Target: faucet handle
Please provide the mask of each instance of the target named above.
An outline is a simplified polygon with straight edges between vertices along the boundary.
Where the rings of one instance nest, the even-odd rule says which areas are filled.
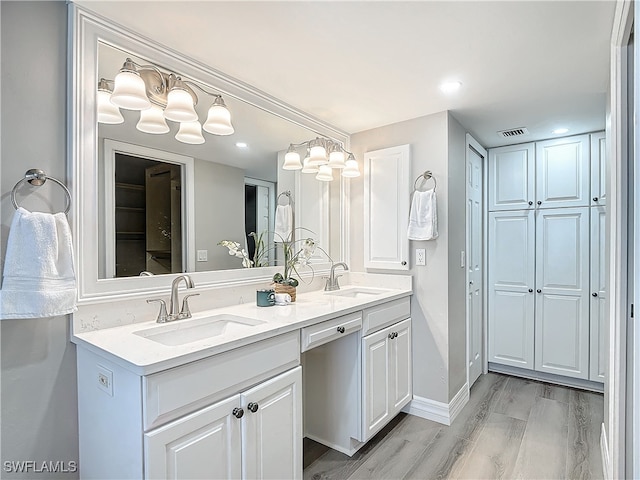
[[[191,314],[188,302],[188,298],[191,297],[201,295],[198,293],[194,293],[196,294],[189,294],[184,296],[183,298],[182,307],[179,315],[180,315],[181,318],[191,318]]]
[[[167,312],[166,303],[163,299],[149,299],[148,298],[147,303],[156,303],[156,302],[160,303],[160,308],[156,321],[158,323],[164,323],[168,321],[168,316]]]

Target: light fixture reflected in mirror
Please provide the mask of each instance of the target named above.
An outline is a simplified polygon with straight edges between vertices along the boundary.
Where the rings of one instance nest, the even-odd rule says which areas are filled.
[[[342,171],[342,176],[351,178],[360,176],[358,164],[353,153],[346,151],[341,143],[332,140],[324,137],[315,137],[317,138],[297,144],[290,144],[286,154],[283,166],[284,170],[301,170],[302,173],[317,173],[316,179],[323,181],[333,181],[332,169],[338,169]],[[307,152],[306,157],[302,163],[300,161],[300,155],[295,148],[306,146]]]
[[[198,96],[192,87],[196,88],[207,95],[213,96],[214,100],[208,112],[208,116],[203,128],[206,132],[216,135],[229,135],[234,133],[230,113],[221,95],[208,91],[195,82],[183,79],[173,73],[164,73],[154,65],[139,65],[128,57],[114,80],[101,79],[98,85],[98,122],[116,124],[124,121],[119,108],[140,111],[140,119],[135,127],[141,132],[153,134],[162,134],[171,131],[165,120],[180,122],[180,129],[175,138],[184,143],[199,144],[205,141],[195,108],[198,102]],[[189,122],[199,123],[197,128]],[[109,87],[110,83],[114,85],[112,91]]]

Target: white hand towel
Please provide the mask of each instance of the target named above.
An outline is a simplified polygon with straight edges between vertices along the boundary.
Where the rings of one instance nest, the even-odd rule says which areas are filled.
[[[409,240],[430,240],[438,238],[437,221],[437,213],[436,194],[434,189],[424,191],[415,191],[412,200],[408,229],[408,236]]]
[[[292,239],[290,238],[293,227],[293,211],[290,205],[278,205],[276,209],[275,218],[275,223],[274,242],[283,242]]]
[[[2,287],[0,291],[0,319],[36,318],[49,317],[67,314],[76,311],[76,284],[71,233],[66,216],[62,213],[53,214],[37,212],[31,212],[19,207],[14,216],[9,234],[5,259]]]

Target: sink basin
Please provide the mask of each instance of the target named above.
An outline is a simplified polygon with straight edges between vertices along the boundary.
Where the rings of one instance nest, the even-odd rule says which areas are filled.
[[[365,287],[354,287],[352,288],[347,288],[342,290],[338,290],[329,292],[325,292],[326,295],[338,296],[352,298],[365,298],[382,294],[387,292],[389,290],[371,288]]]
[[[134,332],[134,334],[168,346],[175,346],[182,345],[225,334],[240,332],[257,325],[266,323],[260,320],[253,319],[232,315],[216,315],[211,317],[189,320],[180,320],[159,326],[155,326],[150,328]]]

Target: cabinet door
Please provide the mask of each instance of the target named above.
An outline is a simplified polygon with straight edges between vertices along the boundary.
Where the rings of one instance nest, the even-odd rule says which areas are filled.
[[[489,211],[512,210],[534,208],[535,192],[534,188],[535,164],[535,147],[533,143],[517,145],[489,149]]]
[[[409,244],[407,233],[409,214],[410,190],[410,145],[404,145],[365,153],[365,269],[382,269],[409,270],[408,254]]]
[[[606,207],[591,207],[591,283],[590,314],[590,358],[589,377],[591,381],[604,382],[605,374],[605,348],[604,341],[605,337],[606,301],[606,257],[605,253],[606,225]]]
[[[233,479],[241,477],[241,420],[232,415],[233,409],[240,406],[240,395],[235,396],[158,428],[144,435],[145,465],[145,479],[203,479],[224,478]]]
[[[245,413],[242,424],[243,437],[242,462],[243,478],[252,479],[302,479],[302,367],[297,367],[274,378],[262,383],[242,394],[241,402]]]
[[[536,370],[551,373],[585,379],[589,378],[589,226],[590,208],[586,207],[538,211],[536,221],[536,265],[535,348]]]
[[[606,205],[606,179],[606,145],[604,132],[599,132],[590,135],[591,141],[591,205]]]
[[[536,203],[539,208],[573,207],[590,206],[590,142],[589,135],[582,135],[544,141],[536,143]]]
[[[390,341],[389,336],[394,325],[364,337],[362,352],[363,356],[362,369],[363,391],[363,407],[362,411],[363,419],[362,441],[366,441],[371,437],[390,420],[392,409],[389,391],[390,382],[389,355]]]
[[[534,211],[515,211],[511,212],[494,212],[489,215],[489,285],[489,309],[488,332],[489,361],[501,364],[524,368],[533,369],[534,307],[534,266],[535,244]]]
[[[407,319],[392,326],[391,331],[393,337],[390,341],[389,349],[390,359],[389,363],[390,375],[390,385],[389,392],[391,396],[390,403],[392,416],[399,412],[412,398],[411,339],[411,320]]]

